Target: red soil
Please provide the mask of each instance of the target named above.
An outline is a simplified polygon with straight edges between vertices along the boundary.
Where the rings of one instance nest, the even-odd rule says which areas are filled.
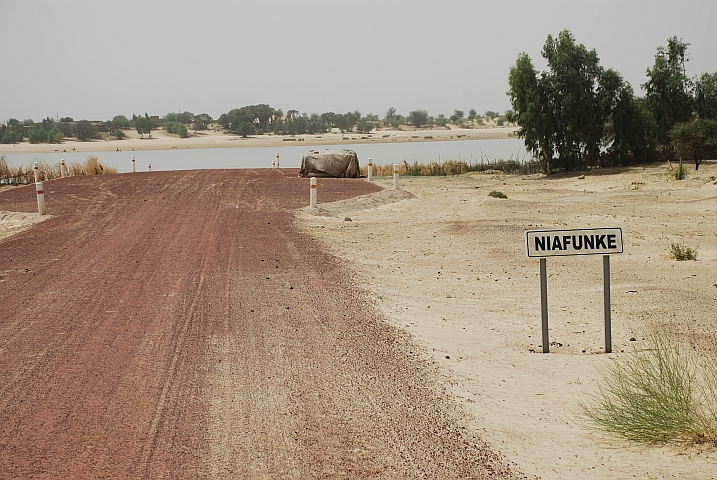
[[[308,180],[296,178],[297,170],[196,170],[65,178],[44,183],[49,219],[0,243],[0,478],[235,477],[350,477],[513,478],[513,472],[484,444],[461,426],[461,411],[439,387],[432,369],[421,359],[410,339],[386,324],[337,259],[319,250],[312,240],[292,226],[294,211],[309,202]],[[362,180],[320,178],[320,203],[378,191],[376,186]],[[0,192],[1,210],[30,212],[36,208],[33,185]]]

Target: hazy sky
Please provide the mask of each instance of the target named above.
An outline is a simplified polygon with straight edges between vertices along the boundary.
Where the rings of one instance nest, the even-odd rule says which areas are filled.
[[[586,1],[370,1],[177,1],[30,1],[0,0],[0,120],[68,116],[78,119],[106,120],[119,113],[131,117],[132,113],[158,115],[180,110],[217,116],[231,109],[258,103],[309,113],[358,111],[382,116],[390,106],[405,116],[410,110],[425,109],[432,115],[474,108],[479,112],[509,109],[507,76],[519,53],[525,50],[540,70],[545,68],[540,52],[547,36],[568,28],[588,49],[596,49],[603,67],[617,69],[638,93],[658,47],[673,35],[689,43],[688,75],[717,71],[717,2],[713,0],[660,1],[656,0]]]

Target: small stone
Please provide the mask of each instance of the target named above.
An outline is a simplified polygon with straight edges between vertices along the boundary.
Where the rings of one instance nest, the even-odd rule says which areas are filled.
[[[448,355],[445,356],[446,359],[450,359],[450,356]]]
[[[252,309],[249,311],[253,313],[255,311]]]
[[[577,178],[580,179],[585,179],[585,175],[581,175]]]
[[[632,337],[628,340],[632,342],[636,341],[636,338],[635,337]]]
[[[344,221],[348,222],[352,222],[352,219],[350,217],[346,217],[345,216]]]

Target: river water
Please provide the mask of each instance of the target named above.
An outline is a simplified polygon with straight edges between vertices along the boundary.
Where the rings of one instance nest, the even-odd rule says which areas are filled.
[[[67,163],[84,163],[88,156],[96,156],[102,164],[117,167],[120,173],[131,171],[131,155],[136,157],[137,171],[146,171],[150,162],[153,171],[162,170],[255,168],[269,168],[279,152],[281,168],[300,168],[302,156],[311,149],[317,150],[346,148],[356,151],[361,165],[365,165],[369,157],[378,165],[416,161],[420,163],[451,160],[462,160],[474,163],[513,159],[530,161],[530,155],[526,153],[522,139],[510,138],[508,139],[440,141],[435,142],[356,144],[346,144],[311,146],[252,147],[230,148],[104,152],[68,152],[5,154],[8,163],[13,166],[30,165],[35,161],[44,161],[51,165],[57,164],[64,158]]]

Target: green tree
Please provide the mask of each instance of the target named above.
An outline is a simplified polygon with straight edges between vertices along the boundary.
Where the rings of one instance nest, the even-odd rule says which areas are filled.
[[[6,144],[22,142],[24,137],[23,132],[23,125],[18,119],[10,118],[4,128],[0,142]]]
[[[77,122],[75,126],[75,136],[79,141],[84,141],[93,137],[96,132],[95,128],[88,120],[82,120]]]
[[[695,119],[689,122],[675,124],[669,132],[670,139],[675,146],[678,153],[681,157],[691,157],[695,164],[695,169],[698,170],[700,165],[703,160],[717,154],[717,121],[709,119]]]
[[[176,121],[168,121],[170,122],[165,122],[163,126],[165,130],[169,133],[176,134],[181,138],[186,138],[188,135],[188,130],[186,126],[182,122]]]
[[[209,125],[213,120],[211,116],[205,113],[195,115],[194,120],[194,125],[195,131],[202,130],[207,130]]]
[[[421,126],[426,124],[428,120],[428,112],[425,110],[417,110],[409,112],[407,120],[417,128]]]
[[[653,68],[647,69],[646,73],[649,78],[642,86],[646,92],[647,104],[652,113],[656,123],[656,132],[657,140],[665,154],[671,155],[669,132],[675,124],[690,121],[693,111],[693,100],[692,93],[694,86],[686,74],[687,48],[689,44],[685,43],[673,36],[669,38],[667,47],[658,47]]]
[[[154,121],[150,118],[146,112],[145,113],[144,117],[133,114],[132,122],[134,125],[138,133],[143,139],[144,134],[148,134],[151,139],[151,131],[154,127]]]
[[[37,124],[31,128],[28,133],[28,139],[29,143],[33,144],[42,143],[47,143],[47,133],[41,124]]]
[[[563,30],[556,39],[549,34],[541,54],[547,61],[549,70],[538,74],[527,54],[521,54],[509,74],[509,91],[513,112],[506,112],[506,119],[520,126],[518,135],[525,140],[526,149],[541,161],[545,171],[551,173],[556,167],[568,170],[598,163],[605,157],[601,155],[601,147],[611,138],[606,125],[612,124],[612,149],[619,162],[627,161],[619,155],[637,151],[637,146],[630,143],[642,135],[642,123],[629,132],[630,122],[639,118],[634,110],[632,91],[617,72],[601,68],[596,50],[588,50],[584,45],[576,43],[574,38],[568,30]],[[620,116],[612,117],[619,102],[622,109]],[[485,116],[496,116],[495,112],[488,111]]]
[[[476,119],[477,115],[477,113],[475,109],[470,109],[469,112],[468,117],[467,117],[469,121],[472,121]]]
[[[717,72],[712,74],[704,73],[700,76],[695,85],[695,94],[696,112],[699,118],[706,119],[717,120]]]
[[[509,75],[509,93],[511,104],[515,112],[509,116],[508,120],[520,126],[517,135],[524,139],[526,150],[540,160],[544,171],[552,174],[554,153],[553,124],[553,113],[551,108],[550,93],[546,89],[545,82],[538,78],[537,72],[530,58],[525,52],[518,56],[515,66],[511,67]],[[486,111],[485,116],[490,118],[494,112]]]
[[[129,119],[123,115],[118,115],[113,117],[112,122],[113,130],[120,129],[126,129],[131,128],[131,124]]]
[[[238,134],[245,138],[249,135],[253,133],[254,133],[254,127],[252,123],[244,122],[240,122],[242,123],[239,123],[236,130]]]

